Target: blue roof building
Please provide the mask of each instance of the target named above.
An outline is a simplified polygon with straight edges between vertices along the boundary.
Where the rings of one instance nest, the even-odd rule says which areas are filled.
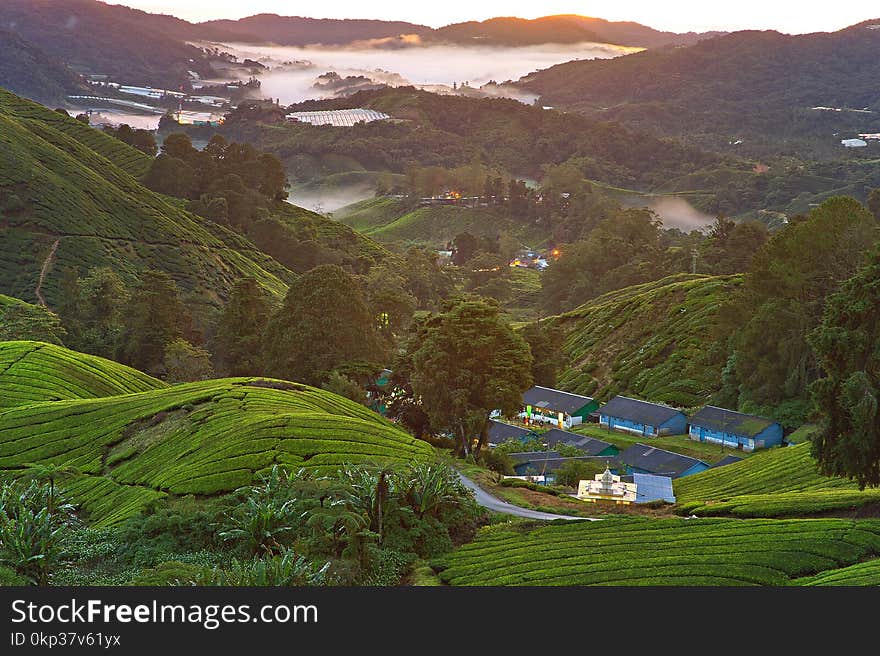
[[[537,436],[532,430],[494,420],[490,420],[488,430],[488,444],[496,446],[505,442],[513,440],[517,440],[523,443]]]
[[[621,396],[616,396],[599,409],[599,424],[613,430],[622,431],[648,437],[655,437],[661,435],[670,435],[685,434],[687,427],[687,417],[680,411],[667,406]]]
[[[619,453],[619,449],[614,445],[604,441],[588,436],[574,433],[554,428],[540,435],[541,440],[551,449],[563,444],[576,447],[586,456],[612,456]]]
[[[782,444],[783,430],[780,424],[772,420],[712,406],[706,406],[691,417],[689,433],[692,440],[715,443],[749,452],[754,450]]]
[[[704,471],[710,467],[707,463],[691,457],[639,443],[622,452],[618,457],[626,466],[626,473],[631,475],[638,474],[651,474],[676,479]]]

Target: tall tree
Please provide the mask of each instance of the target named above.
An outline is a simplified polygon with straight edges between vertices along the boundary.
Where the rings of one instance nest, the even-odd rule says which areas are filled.
[[[411,371],[411,384],[416,397],[420,397],[425,411],[434,427],[448,430],[456,436],[462,456],[470,453],[474,436],[479,436],[474,452],[476,456],[487,441],[489,414],[497,408],[505,414],[512,414],[521,407],[522,392],[532,385],[532,356],[525,341],[513,331],[503,317],[498,304],[471,297],[448,302],[441,313],[427,318],[416,325],[402,357],[401,369]]]
[[[855,479],[861,488],[880,485],[880,336],[880,250],[875,248],[867,265],[842,285],[839,291],[828,299],[821,324],[809,336],[824,375],[812,385],[811,389],[817,408],[821,415],[820,430],[812,437],[812,452],[824,474]]]
[[[863,263],[866,252],[877,239],[878,226],[871,214],[855,199],[839,197],[827,201],[812,211],[806,220],[792,224],[774,235],[754,257],[740,294],[733,298],[721,316],[734,324],[732,344],[740,410],[770,414],[789,425],[801,423],[809,410],[810,402],[808,385],[820,375],[814,354],[807,341],[807,335],[818,323],[822,315],[826,298]]]
[[[384,354],[375,330],[375,319],[366,302],[362,290],[353,277],[337,265],[322,265],[307,272],[291,285],[282,305],[269,321],[264,342],[265,368],[270,374],[319,386],[332,371],[341,365],[354,362],[381,362]]]
[[[562,349],[565,334],[561,327],[544,322],[535,322],[527,324],[520,333],[527,343],[533,356],[532,375],[534,384],[547,387],[555,387],[558,373],[566,360]]]
[[[167,273],[160,271],[147,271],[141,274],[139,285],[134,289],[124,317],[118,352],[119,361],[148,373],[164,375],[164,362],[166,346],[174,340],[184,337],[189,330],[191,321],[189,312],[179,297],[176,283]]]
[[[258,375],[262,368],[262,342],[271,311],[271,302],[267,293],[254,278],[248,277],[236,282],[231,291],[229,299],[217,322],[214,346],[215,356],[218,363],[218,369],[228,375],[237,376]]]

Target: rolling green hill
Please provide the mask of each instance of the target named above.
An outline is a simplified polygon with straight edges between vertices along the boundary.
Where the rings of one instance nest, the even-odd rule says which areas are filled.
[[[854,566],[852,574],[879,584],[877,558],[880,554],[880,522],[832,519],[810,520],[657,519],[617,518],[593,522],[561,522],[534,528],[498,525],[482,529],[476,540],[443,557],[435,565],[443,581],[453,585],[705,585],[727,586],[762,585],[781,586],[802,583],[801,577],[846,572],[840,568]],[[875,559],[855,565],[868,558]]]
[[[24,300],[36,300],[42,271],[46,272],[40,288],[50,306],[57,301],[59,274],[66,266],[83,270],[96,266],[111,266],[130,284],[144,269],[155,268],[168,272],[185,292],[197,295],[197,303],[212,305],[220,302],[236,279],[249,274],[275,295],[283,294],[293,274],[243,238],[215,224],[180,209],[179,204],[144,188],[134,176],[145,172],[150,160],[134,149],[75,120],[0,90],[0,289]]]
[[[43,306],[30,304],[15,298],[0,294],[0,342],[16,340],[32,340],[62,344],[66,334],[59,317]]]
[[[559,386],[566,390],[607,399],[617,394],[626,394],[688,408],[701,405],[720,387],[720,366],[713,364],[713,330],[720,305],[741,283],[742,276],[711,276],[680,274],[653,282],[630,287],[603,295],[570,312],[545,320],[563,328],[567,334],[564,349],[568,361],[559,377]]]
[[[153,389],[124,395],[26,403],[0,409],[0,472],[22,474],[27,463],[51,463],[75,466],[79,473],[62,483],[66,491],[94,525],[105,526],[120,522],[152,501],[173,494],[208,495],[229,492],[254,480],[255,474],[277,463],[295,467],[320,468],[367,460],[410,461],[432,457],[433,449],[426,443],[415,439],[363,406],[333,394],[304,385],[257,378],[222,379],[168,387],[111,362],[44,345],[14,343],[3,350],[28,352],[0,381],[3,389],[19,395],[20,402],[41,395],[48,385],[71,396],[99,393],[99,384],[130,390],[139,385]]]
[[[46,401],[86,399],[136,393],[167,388],[166,384],[141,372],[103,358],[74,352],[56,345],[29,341],[0,342],[0,409]]]
[[[14,92],[32,99],[49,104],[62,104],[66,99],[66,95],[81,91],[85,86],[77,75],[57,59],[49,56],[38,48],[25,41],[14,32],[0,27],[0,86]]]
[[[531,244],[537,244],[547,237],[540,232],[486,208],[473,208],[450,206],[413,207],[404,200],[382,197],[355,203],[334,213],[335,219],[380,242],[405,242],[425,244],[441,247],[461,233],[468,232],[476,236],[495,236],[503,232]]]
[[[676,480],[674,486],[681,513],[694,513],[698,515],[730,515],[740,517],[769,517],[813,514],[818,512],[848,510],[880,502],[880,489],[859,490],[855,482],[840,478],[819,476],[808,442],[758,453],[743,461]]]

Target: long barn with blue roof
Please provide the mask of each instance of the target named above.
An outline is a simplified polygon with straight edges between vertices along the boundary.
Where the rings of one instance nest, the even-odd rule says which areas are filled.
[[[780,424],[773,420],[713,406],[706,406],[691,417],[689,434],[693,440],[716,443],[745,451],[751,451],[781,444],[783,439],[783,430]]]
[[[655,437],[661,435],[673,435],[686,433],[687,417],[680,411],[670,407],[622,396],[616,396],[599,409],[600,425],[610,429],[648,437]]]

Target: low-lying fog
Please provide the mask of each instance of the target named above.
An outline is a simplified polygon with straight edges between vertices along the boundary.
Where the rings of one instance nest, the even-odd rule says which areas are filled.
[[[620,200],[624,205],[632,207],[646,207],[654,211],[660,219],[665,228],[677,228],[685,232],[696,230],[703,230],[711,226],[716,218],[695,208],[686,199],[675,196],[629,196]]]
[[[263,96],[280,99],[281,104],[289,104],[309,99],[333,97],[332,90],[314,88],[319,75],[333,70],[342,77],[362,75],[376,82],[397,86],[413,84],[434,91],[451,91],[453,86],[467,82],[470,87],[477,88],[492,80],[499,83],[517,79],[533,71],[576,59],[611,58],[629,53],[639,49],[597,43],[551,44],[524,47],[448,46],[439,45],[390,48],[369,44],[345,47],[299,47],[257,46],[249,44],[216,44],[223,49],[233,52],[241,59],[250,58],[259,61],[271,69],[260,76]],[[535,97],[510,89],[501,89],[499,94],[530,102]]]

